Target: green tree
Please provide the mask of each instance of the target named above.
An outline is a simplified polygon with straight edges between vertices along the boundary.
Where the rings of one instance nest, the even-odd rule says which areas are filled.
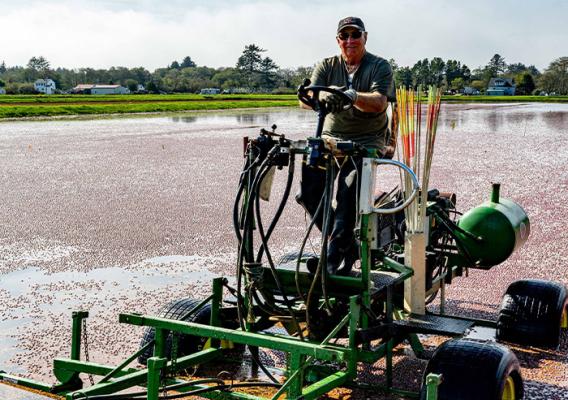
[[[505,72],[507,65],[504,58],[498,54],[495,54],[490,60],[486,67],[487,70],[491,73],[492,77],[498,76],[499,75]]]
[[[511,63],[513,64],[508,64],[506,69],[506,73],[512,75],[517,75],[523,72],[527,71],[527,69],[528,69],[526,65],[522,63]]]
[[[413,75],[411,69],[408,67],[398,67],[396,71],[394,73],[394,78],[396,87],[402,86],[407,87],[412,87],[413,85]]]
[[[2,63],[0,65],[0,74],[1,74],[5,73],[7,69],[4,61],[2,61]]]
[[[49,70],[50,64],[43,56],[39,56],[41,57],[32,57],[29,61],[27,65],[27,68],[34,71],[41,73],[45,73]]]
[[[528,68],[528,72],[534,77],[537,77],[541,75],[541,73],[534,65],[530,65]]]
[[[437,86],[441,86],[444,76],[444,72],[445,64],[443,60],[439,57],[435,57],[430,61],[429,70],[429,75],[430,75],[429,79],[430,83]]]
[[[568,95],[568,57],[560,57],[550,63],[549,67],[545,71],[539,78],[539,88],[549,93],[555,93],[558,95]]]
[[[246,84],[243,75],[238,69],[234,68],[223,68],[215,73],[212,77],[213,86],[228,90],[236,88],[241,87]]]
[[[426,58],[422,60],[417,62],[411,69],[413,78],[413,86],[415,87],[419,85],[428,85],[432,83],[431,81],[430,66],[429,60]]]
[[[534,80],[532,76],[529,72],[523,72],[516,75],[514,79],[516,87],[515,94],[520,95],[528,95],[532,94],[536,86]]]
[[[397,72],[396,71],[399,67],[394,58],[392,58],[388,60],[389,63],[393,72]]]
[[[138,83],[136,80],[132,79],[128,79],[125,81],[125,85],[132,93],[137,92],[138,88]]]
[[[246,45],[242,54],[237,61],[236,68],[243,72],[253,73],[255,72],[259,72],[261,64],[263,59],[262,54],[265,50],[254,44]]]
[[[450,86],[452,90],[458,91],[458,92],[464,89],[465,85],[465,81],[464,78],[460,77],[456,77],[450,82]]]
[[[278,67],[274,61],[270,57],[263,58],[262,53],[266,51],[255,44],[246,45],[243,52],[236,62],[236,67],[246,78],[250,88],[257,88],[270,89],[274,87],[275,81],[274,72]]]
[[[183,60],[179,67],[184,68],[195,67],[197,66],[195,62],[192,61],[191,57],[187,56],[183,59]]]
[[[146,88],[149,93],[159,93],[159,89],[157,84],[152,80],[152,81],[147,82]]]
[[[487,86],[484,80],[472,80],[470,84],[471,87],[480,91],[480,92],[484,92],[485,91]]]
[[[168,69],[180,69],[180,65],[177,61],[173,61],[170,65],[169,67],[168,65]]]

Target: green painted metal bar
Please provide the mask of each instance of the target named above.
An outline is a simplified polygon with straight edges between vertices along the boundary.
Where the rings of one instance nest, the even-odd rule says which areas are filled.
[[[102,378],[98,383],[103,383],[109,380],[138,357],[143,353],[150,347],[154,345],[154,340],[152,340],[142,347],[130,357],[123,362]]]
[[[83,373],[102,376],[106,375],[113,371],[115,368],[111,366],[89,362],[66,359],[54,359],[54,368],[75,372]],[[178,360],[177,364],[180,369],[196,364],[204,363],[214,359],[223,351],[219,349],[208,349],[182,357]],[[140,372],[139,369],[132,368],[120,371],[116,373],[116,377],[122,377],[134,373]]]
[[[76,360],[80,359],[81,346],[82,330],[82,324],[83,320],[89,316],[88,312],[84,311],[74,311],[72,314],[72,328],[71,351],[71,359]]]
[[[159,400],[159,394],[161,378],[162,374],[161,373],[168,361],[164,358],[152,357],[147,360],[147,400]]]
[[[414,354],[417,356],[415,357],[422,358],[424,355],[424,348],[417,334],[413,333],[412,333],[408,335],[408,340],[410,344]]]
[[[224,278],[214,278],[212,284],[211,307],[210,326],[221,326],[220,311],[222,304],[223,288],[223,284]],[[217,348],[221,346],[221,342],[218,340],[211,340],[207,345],[214,348]]]
[[[331,275],[327,278],[329,296],[342,295],[342,296],[359,294],[364,286],[361,277],[351,277],[345,276]],[[280,269],[276,271],[280,280],[285,289],[288,288],[292,289],[296,292],[295,274],[297,273],[294,270]],[[274,278],[270,269],[265,267],[263,270],[263,276],[264,288],[271,289],[277,288]],[[310,287],[313,277],[308,274],[308,273],[300,271],[298,274],[298,282],[301,287]],[[317,293],[321,293],[321,285],[316,285],[315,289]]]
[[[111,381],[97,384],[69,394],[76,393],[76,396],[88,396],[115,393],[125,389],[144,384],[148,377],[147,370],[130,369],[126,371],[121,371],[117,373],[117,378]],[[65,370],[75,372],[82,372],[97,375],[105,375],[111,372],[115,368],[108,366],[66,359],[56,359],[54,362],[55,367]],[[223,351],[219,349],[206,349],[194,354],[182,357],[177,362],[178,371],[184,369],[190,366],[206,362],[214,358]],[[172,363],[168,362],[165,366],[170,367]],[[73,398],[68,395],[68,400]]]
[[[302,394],[302,390],[304,379],[304,364],[308,364],[305,356],[297,353],[289,353],[288,357],[288,377],[287,384],[289,380],[287,391],[287,399],[293,399],[298,397]]]
[[[155,343],[153,355],[155,357],[161,358],[165,358],[166,350],[166,340],[169,333],[162,327],[155,327],[155,333],[154,337]]]
[[[356,339],[356,335],[357,329],[359,325],[360,319],[360,311],[359,300],[357,296],[352,296],[350,299],[350,309],[349,316],[350,314],[349,327],[349,349],[357,349]],[[348,361],[348,370],[349,376],[353,378],[356,376],[357,368],[357,361],[356,357],[352,354]]]
[[[278,391],[272,398],[272,400],[276,400],[287,388],[291,384],[293,379],[299,374],[301,370],[305,369],[313,359],[313,357],[309,357],[305,360],[304,364],[291,375],[289,375],[287,380]],[[326,345],[339,331],[347,322],[353,320],[354,318],[358,319],[350,313],[342,319],[335,329],[331,331],[325,339],[320,343],[320,346]],[[349,355],[352,357],[351,351],[349,351]]]
[[[179,320],[184,320],[186,319],[195,313],[199,310],[210,301],[213,297],[213,295],[211,295],[204,299],[195,306],[181,317]]]
[[[438,387],[442,382],[442,375],[432,373],[427,375],[426,380],[426,386],[427,384],[426,393],[426,400],[437,400],[438,398]]]
[[[386,376],[387,386],[390,392],[393,386],[393,354],[392,356],[393,350],[393,343],[392,339],[389,339],[386,344],[386,355],[385,359],[386,365]]]
[[[252,395],[240,392],[233,391],[233,392],[214,391],[212,392],[202,393],[198,396],[214,400],[235,400],[233,399],[242,400],[266,400],[266,398]],[[199,389],[199,386],[195,387]]]
[[[23,378],[5,373],[4,371],[0,371],[0,380],[14,385],[17,385],[32,389],[46,392],[50,392],[52,386],[48,384],[25,378]]]
[[[69,359],[54,359],[54,369],[59,369],[68,371],[84,373],[94,375],[99,375],[103,376],[113,371],[114,367],[112,366],[108,366],[91,362],[73,360]],[[131,369],[123,370],[116,373],[116,376],[123,376],[128,374],[139,370],[132,368]]]
[[[245,332],[219,327],[215,327],[184,321],[176,321],[164,318],[147,316],[136,314],[120,314],[119,320],[123,323],[128,323],[133,325],[150,326],[158,328],[156,332],[162,329],[173,330],[178,332],[197,336],[228,340],[238,343],[248,344],[255,346],[290,352],[297,352],[327,361],[345,361],[347,351],[326,348],[320,344],[309,343],[300,341],[294,338],[286,338],[273,336],[269,337],[267,335],[253,332]]]
[[[305,388],[302,392],[302,399],[310,400],[311,399],[316,399],[333,389],[342,385],[350,379],[349,373],[343,371],[339,371]]]
[[[360,229],[361,251],[361,277],[363,286],[361,293],[361,302],[365,309],[370,309],[370,304],[369,285],[371,265],[371,244],[372,238],[369,237],[369,228],[373,225],[371,221],[372,216],[368,214],[361,215]],[[369,316],[364,312],[360,317],[360,327],[363,329],[367,329],[369,325]],[[369,347],[367,344],[365,347]]]

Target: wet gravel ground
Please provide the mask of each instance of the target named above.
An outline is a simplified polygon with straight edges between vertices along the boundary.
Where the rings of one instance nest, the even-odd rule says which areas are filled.
[[[141,329],[118,324],[118,312],[154,313],[171,299],[206,296],[212,276],[232,276],[236,257],[231,220],[232,203],[242,162],[242,136],[255,136],[260,128],[276,123],[280,132],[297,139],[310,135],[315,128],[315,115],[304,110],[274,110],[83,120],[0,122],[0,353],[0,369],[44,381],[55,381],[50,372],[52,358],[68,356],[72,310],[82,309],[90,311],[88,323],[89,359],[114,365],[138,347]],[[506,262],[488,272],[471,271],[469,279],[461,279],[448,288],[447,312],[491,319],[496,318],[501,296],[510,282],[525,278],[553,279],[568,285],[568,232],[566,226],[568,207],[568,105],[503,104],[495,105],[443,105],[430,187],[457,193],[459,210],[465,211],[489,198],[490,181],[502,182],[502,196],[520,202],[531,219],[531,236],[527,244]],[[558,350],[514,349],[522,365],[528,399],[568,399],[568,338],[565,332]],[[273,252],[277,255],[295,249],[305,230],[304,214],[296,204],[290,204],[274,234]],[[417,388],[425,363],[409,355],[406,347],[399,347],[395,359],[395,383],[402,388]],[[379,363],[361,368],[361,378],[371,377],[381,383],[385,365]],[[368,392],[340,393],[336,397],[395,399]],[[284,173],[277,173],[274,198],[281,192]],[[432,351],[440,338],[427,339]]]

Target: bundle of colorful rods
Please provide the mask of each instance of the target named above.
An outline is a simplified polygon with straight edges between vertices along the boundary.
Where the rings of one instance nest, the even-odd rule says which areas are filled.
[[[421,95],[422,89],[419,85],[416,93],[411,89],[400,87],[396,92],[397,100],[400,138],[397,150],[400,159],[400,151],[398,147],[402,148],[402,162],[414,171],[419,180],[421,189],[419,201],[414,201],[405,210],[407,228],[408,232],[423,232],[426,212],[428,188],[436,135],[441,98],[441,89],[431,86],[429,87],[427,99],[426,128],[426,134],[422,138],[422,102]],[[408,174],[401,175],[401,185],[406,198],[412,194],[412,180]],[[422,151],[423,156],[421,160]]]

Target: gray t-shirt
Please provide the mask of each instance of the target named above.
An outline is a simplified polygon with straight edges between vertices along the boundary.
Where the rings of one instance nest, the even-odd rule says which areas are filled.
[[[322,133],[343,140],[351,140],[369,148],[381,149],[386,145],[388,138],[388,122],[385,110],[383,113],[363,112],[353,107],[349,110],[327,115]],[[385,59],[366,52],[359,67],[353,76],[351,87],[357,91],[366,92],[378,92],[386,96],[389,101],[396,101],[392,70],[390,65]],[[336,56],[325,59],[315,67],[311,80],[313,85],[332,86],[330,85],[350,87],[350,82],[345,63],[341,56]]]

